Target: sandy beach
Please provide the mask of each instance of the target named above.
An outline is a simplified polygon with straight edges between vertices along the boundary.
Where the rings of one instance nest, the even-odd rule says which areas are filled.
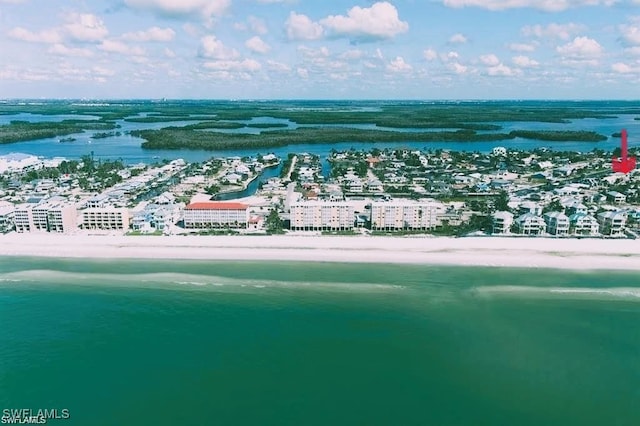
[[[0,236],[0,256],[30,256],[87,258],[194,259],[268,261],[297,261],[428,264],[509,267],[531,267],[593,270],[597,269],[640,270],[640,242],[632,240],[558,239],[542,238],[504,238],[486,237],[464,238],[427,237],[417,238],[349,236],[178,236],[93,236],[14,233]]]

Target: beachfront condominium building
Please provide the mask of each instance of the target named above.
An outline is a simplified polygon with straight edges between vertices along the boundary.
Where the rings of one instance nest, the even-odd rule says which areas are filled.
[[[514,220],[513,214],[507,211],[498,211],[493,214],[493,227],[492,234],[506,234],[510,233]]]
[[[371,204],[371,229],[392,231],[397,230],[426,230],[435,228],[437,224],[437,215],[439,204],[433,201],[395,200],[377,201]]]
[[[246,228],[248,220],[248,206],[244,204],[235,202],[198,202],[187,205],[184,210],[184,227],[188,229],[234,228]]]
[[[352,203],[343,201],[311,200],[292,203],[290,206],[290,230],[350,230],[354,228],[355,218],[355,208]]]
[[[81,211],[81,228],[87,230],[116,231],[123,231],[129,229],[129,213],[126,208],[108,207],[94,207],[92,208],[88,208]]]
[[[598,214],[598,219],[602,235],[616,236],[620,236],[624,234],[624,229],[626,224],[627,218],[626,213],[619,211],[609,211]]]
[[[15,208],[14,216],[15,228],[17,232],[52,232],[63,233],[70,232],[77,229],[77,210],[75,205],[62,201],[52,201],[50,202],[43,202],[36,204],[31,204],[27,203],[18,205]]]
[[[546,224],[546,230],[548,234],[555,235],[568,235],[570,227],[570,222],[568,216],[561,212],[549,212],[544,215],[544,220]]]

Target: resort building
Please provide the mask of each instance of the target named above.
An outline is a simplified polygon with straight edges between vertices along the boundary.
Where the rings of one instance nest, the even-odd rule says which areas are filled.
[[[623,212],[619,211],[609,211],[598,214],[598,221],[600,225],[600,230],[602,235],[617,236],[621,236],[624,234],[624,230],[626,223],[627,217]]]
[[[514,222],[514,217],[512,213],[505,211],[499,211],[493,214],[493,227],[492,234],[505,234],[510,233],[511,228]]]
[[[592,216],[585,213],[576,213],[570,216],[569,215],[570,226],[571,232],[576,235],[586,235],[593,236],[599,233],[600,226],[596,218]]]
[[[88,208],[81,211],[81,228],[89,230],[124,231],[129,229],[129,213],[126,208],[106,207],[100,208],[96,207],[94,208]]]
[[[549,212],[544,215],[544,220],[546,224],[546,232],[552,235],[568,235],[570,227],[570,223],[569,218],[564,213],[560,212]]]
[[[354,228],[355,218],[355,209],[353,204],[348,202],[340,201],[310,200],[297,202],[290,205],[290,229],[295,230],[350,230]]]
[[[392,200],[388,201],[373,202],[371,205],[371,230],[426,230],[435,228],[437,224],[437,216],[439,204],[432,201],[423,202],[408,200]]]
[[[228,227],[229,228],[246,228],[248,220],[248,206],[244,204],[235,202],[198,202],[187,205],[184,210],[184,227],[188,229],[204,229]]]
[[[541,234],[544,230],[546,226],[545,222],[542,217],[530,213],[526,213],[515,219],[516,228],[518,233],[522,235],[537,235]]]

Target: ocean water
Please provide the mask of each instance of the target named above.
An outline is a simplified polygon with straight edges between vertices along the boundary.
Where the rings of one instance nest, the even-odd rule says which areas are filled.
[[[50,424],[97,425],[635,425],[640,423],[640,284],[639,274],[518,269],[322,263],[99,261],[26,258],[0,258],[0,408],[69,409],[71,420],[51,420]]]

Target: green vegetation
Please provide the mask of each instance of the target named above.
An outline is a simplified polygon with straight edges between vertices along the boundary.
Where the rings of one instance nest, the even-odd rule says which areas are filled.
[[[250,123],[246,125],[246,127],[262,129],[277,128],[284,128],[288,127],[288,125],[284,123]]]
[[[60,122],[42,122],[34,123],[22,121],[13,121],[9,124],[0,126],[0,143],[9,143],[62,136],[76,133],[80,133],[86,130],[105,130],[115,128],[115,124],[110,122],[105,122],[78,120],[65,120]]]
[[[516,130],[509,133],[510,136],[528,139],[533,139],[547,141],[572,141],[595,142],[606,140],[607,137],[591,131],[532,131]]]
[[[141,147],[152,149],[195,149],[216,150],[253,148],[257,149],[300,144],[326,144],[346,142],[356,143],[361,142],[437,142],[456,141],[467,142],[508,140],[516,137],[549,141],[579,141],[596,142],[607,138],[594,132],[578,131],[513,131],[509,133],[479,133],[469,130],[406,133],[402,132],[331,127],[327,128],[303,127],[291,130],[280,130],[259,134],[226,134],[206,132],[197,132],[191,131],[204,123],[180,128],[172,127],[156,130],[146,130],[132,131],[131,134],[145,139]]]
[[[548,141],[600,141],[606,137],[590,132],[567,132],[563,131],[543,132],[520,130],[508,133],[500,132],[502,122],[531,122],[564,123],[583,118],[609,118],[620,111],[606,103],[590,102],[550,102],[543,104],[534,101],[512,102],[442,102],[316,101],[198,101],[194,100],[162,101],[140,100],[105,102],[61,101],[0,103],[0,114],[32,113],[49,115],[68,114],[99,117],[99,120],[67,120],[57,123],[36,123],[16,122],[0,127],[0,143],[15,142],[50,137],[62,136],[87,130],[113,130],[115,126],[112,121],[121,119],[138,123],[158,123],[174,121],[199,121],[194,124],[179,128],[171,127],[161,130],[143,130],[137,133],[147,140],[144,147],[165,148],[221,149],[280,146],[301,143],[369,142],[413,141],[418,142],[441,141],[475,141],[513,139],[517,137],[538,139]],[[286,123],[243,123],[238,120],[250,120],[259,117],[267,117],[290,120],[305,126],[341,125],[345,128],[300,128],[296,130],[285,130]],[[214,135],[210,132],[193,132],[206,129],[239,129],[243,128],[280,129],[256,134]],[[349,128],[356,124],[374,125],[400,130],[395,132],[385,132],[378,129],[365,130]],[[624,113],[640,115],[640,108],[633,102],[624,107]],[[425,132],[403,133],[401,129],[425,129]]]

